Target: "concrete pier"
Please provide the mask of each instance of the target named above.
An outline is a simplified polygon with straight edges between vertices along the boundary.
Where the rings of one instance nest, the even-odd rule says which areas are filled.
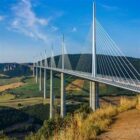
[[[54,112],[54,99],[53,86],[53,72],[54,71],[50,70],[50,119],[53,118]]]
[[[65,86],[64,73],[61,73],[61,112],[60,113],[61,117],[64,117],[65,115],[66,109],[65,105],[66,107],[65,102]]]
[[[91,82],[90,80],[90,99],[89,103],[90,101],[90,106],[94,112],[99,106],[99,96],[98,98],[99,94],[99,83],[95,82]]]
[[[38,83],[38,68],[36,66],[36,83]]]
[[[47,73],[45,68],[44,71],[44,99],[46,99],[46,80],[47,78],[46,75],[47,77],[46,73]]]

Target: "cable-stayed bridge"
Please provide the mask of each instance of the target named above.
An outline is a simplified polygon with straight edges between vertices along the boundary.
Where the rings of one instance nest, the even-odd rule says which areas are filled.
[[[102,26],[97,20],[95,14],[95,5],[94,3],[93,12],[92,35],[91,53],[71,54],[67,53],[67,45],[65,42],[64,35],[62,41],[61,54],[55,56],[53,47],[52,46],[51,56],[42,58],[35,63],[34,64],[34,75],[36,75],[36,82],[38,82],[38,75],[39,77],[39,86],[42,91],[42,74],[44,71],[44,99],[46,95],[46,70],[50,71],[50,117],[53,118],[53,106],[54,102],[53,85],[53,72],[57,72],[61,74],[61,116],[63,117],[65,114],[65,88],[64,79],[65,81],[64,75],[66,74],[74,76],[91,81],[90,82],[90,106],[94,111],[99,105],[98,97],[99,91],[99,83],[102,83],[110,85],[135,92],[140,94],[140,71],[139,66],[138,68],[134,59],[129,57],[126,57],[119,48],[109,35]]]

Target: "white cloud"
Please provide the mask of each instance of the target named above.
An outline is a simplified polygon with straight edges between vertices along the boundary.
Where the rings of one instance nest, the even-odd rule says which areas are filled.
[[[120,9],[116,6],[112,6],[105,4],[100,4],[100,6],[107,10],[112,11]]]
[[[4,20],[4,16],[1,16],[0,14],[0,21]]]
[[[72,32],[77,32],[77,28],[75,27],[73,27],[72,30]]]
[[[12,9],[14,16],[14,18],[11,24],[11,26],[10,30],[12,30],[16,32],[21,33],[31,38],[45,42],[45,46],[48,46],[49,49],[52,43],[57,47],[54,49],[58,49],[58,53],[60,50],[58,46],[61,46],[61,43],[62,39],[59,32],[57,35],[57,31],[60,29],[57,26],[53,25],[51,25],[51,20],[53,20],[57,18],[62,16],[64,14],[61,12],[55,13],[49,17],[47,19],[38,17],[34,11],[33,10],[32,3],[30,2],[34,0],[20,0]],[[74,46],[75,48],[77,47],[79,43],[75,41],[72,39],[66,39],[68,40],[67,44],[71,44],[68,46]],[[77,32],[77,28],[75,27],[74,26],[71,30],[71,32]],[[50,51],[48,51],[48,56],[50,56]],[[80,47],[81,45],[81,44],[79,45]],[[72,40],[74,41],[71,41]],[[72,42],[74,43],[71,43]],[[73,50],[74,52],[74,49]]]
[[[48,20],[44,19],[38,19],[37,22],[42,25],[48,25]]]
[[[58,28],[59,27],[53,26],[51,28],[53,32],[58,31],[60,29]]]
[[[12,7],[12,9],[14,13],[15,18],[14,19],[12,22],[11,26],[13,30],[18,32],[23,33],[27,36],[40,40],[44,40],[42,41],[47,42],[48,40],[48,38],[46,34],[41,31],[41,27],[48,26],[49,23],[51,19],[51,17],[47,18],[49,19],[41,18],[37,17],[35,13],[32,9],[32,7],[31,0],[21,0],[16,6]]]

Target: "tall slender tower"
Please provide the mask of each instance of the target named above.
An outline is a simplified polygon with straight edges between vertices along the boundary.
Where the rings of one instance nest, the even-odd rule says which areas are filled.
[[[96,59],[96,6],[94,1],[93,4],[93,14],[92,29],[92,77],[96,77],[97,68]]]
[[[62,43],[62,70],[64,70],[64,46],[65,48],[64,39],[64,35],[63,33],[63,37],[62,40],[63,38]]]
[[[53,45],[52,43],[51,50],[51,59],[50,61],[51,65],[51,69],[53,66],[53,56],[54,58],[53,53]]]

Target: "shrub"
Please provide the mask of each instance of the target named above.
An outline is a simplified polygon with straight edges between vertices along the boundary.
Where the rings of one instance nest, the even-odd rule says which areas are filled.
[[[61,128],[65,128],[64,127],[68,118],[64,119],[63,119],[59,117],[56,118],[52,119],[51,119],[44,121],[44,123],[40,130],[35,134],[31,133],[27,138],[26,136],[26,140],[41,140],[39,139],[44,140],[49,139],[49,137],[53,136],[51,135],[56,135]]]
[[[92,110],[89,106],[89,104],[85,104],[81,105],[79,109],[74,112],[77,113],[81,113],[79,112],[84,113],[88,114],[92,112]]]
[[[118,111],[121,112],[131,109],[136,107],[137,102],[137,98],[131,99],[125,98],[127,97],[122,97],[120,100],[120,106],[118,107]]]
[[[137,98],[137,103],[136,107],[139,111],[140,109],[140,95],[138,95]]]
[[[22,107],[23,105],[20,103],[18,103],[18,107]]]
[[[85,113],[78,113],[74,115],[75,116],[71,118],[71,121],[67,127],[62,130],[58,135],[57,133],[57,138],[61,140],[69,139],[70,140],[75,140],[79,139],[80,140],[84,140],[95,139],[97,135],[103,131],[105,131],[108,127],[112,121],[112,117],[116,115],[117,114],[117,110],[116,107],[114,107],[110,105],[111,106],[105,107],[107,108],[98,109],[97,111],[90,114],[85,118],[85,115],[82,115]],[[55,134],[54,138],[54,140],[56,136]]]
[[[105,106],[102,108],[98,109],[94,112],[91,112],[90,108],[86,105],[84,105],[77,111],[76,111],[74,115],[68,116],[64,119],[59,118],[48,121],[45,121],[44,125],[43,126],[38,132],[36,135],[30,134],[32,135],[25,140],[36,140],[40,139],[45,140],[45,139],[52,140],[58,139],[59,140],[92,140],[96,139],[96,136],[107,129],[112,122],[114,117],[115,116],[119,113],[136,107],[136,104],[140,104],[140,96],[137,98],[132,99],[124,98],[126,97],[121,98],[119,106],[115,106],[109,105],[110,106]]]
[[[16,140],[16,138],[9,138],[5,135],[4,134],[0,134],[0,140]]]

